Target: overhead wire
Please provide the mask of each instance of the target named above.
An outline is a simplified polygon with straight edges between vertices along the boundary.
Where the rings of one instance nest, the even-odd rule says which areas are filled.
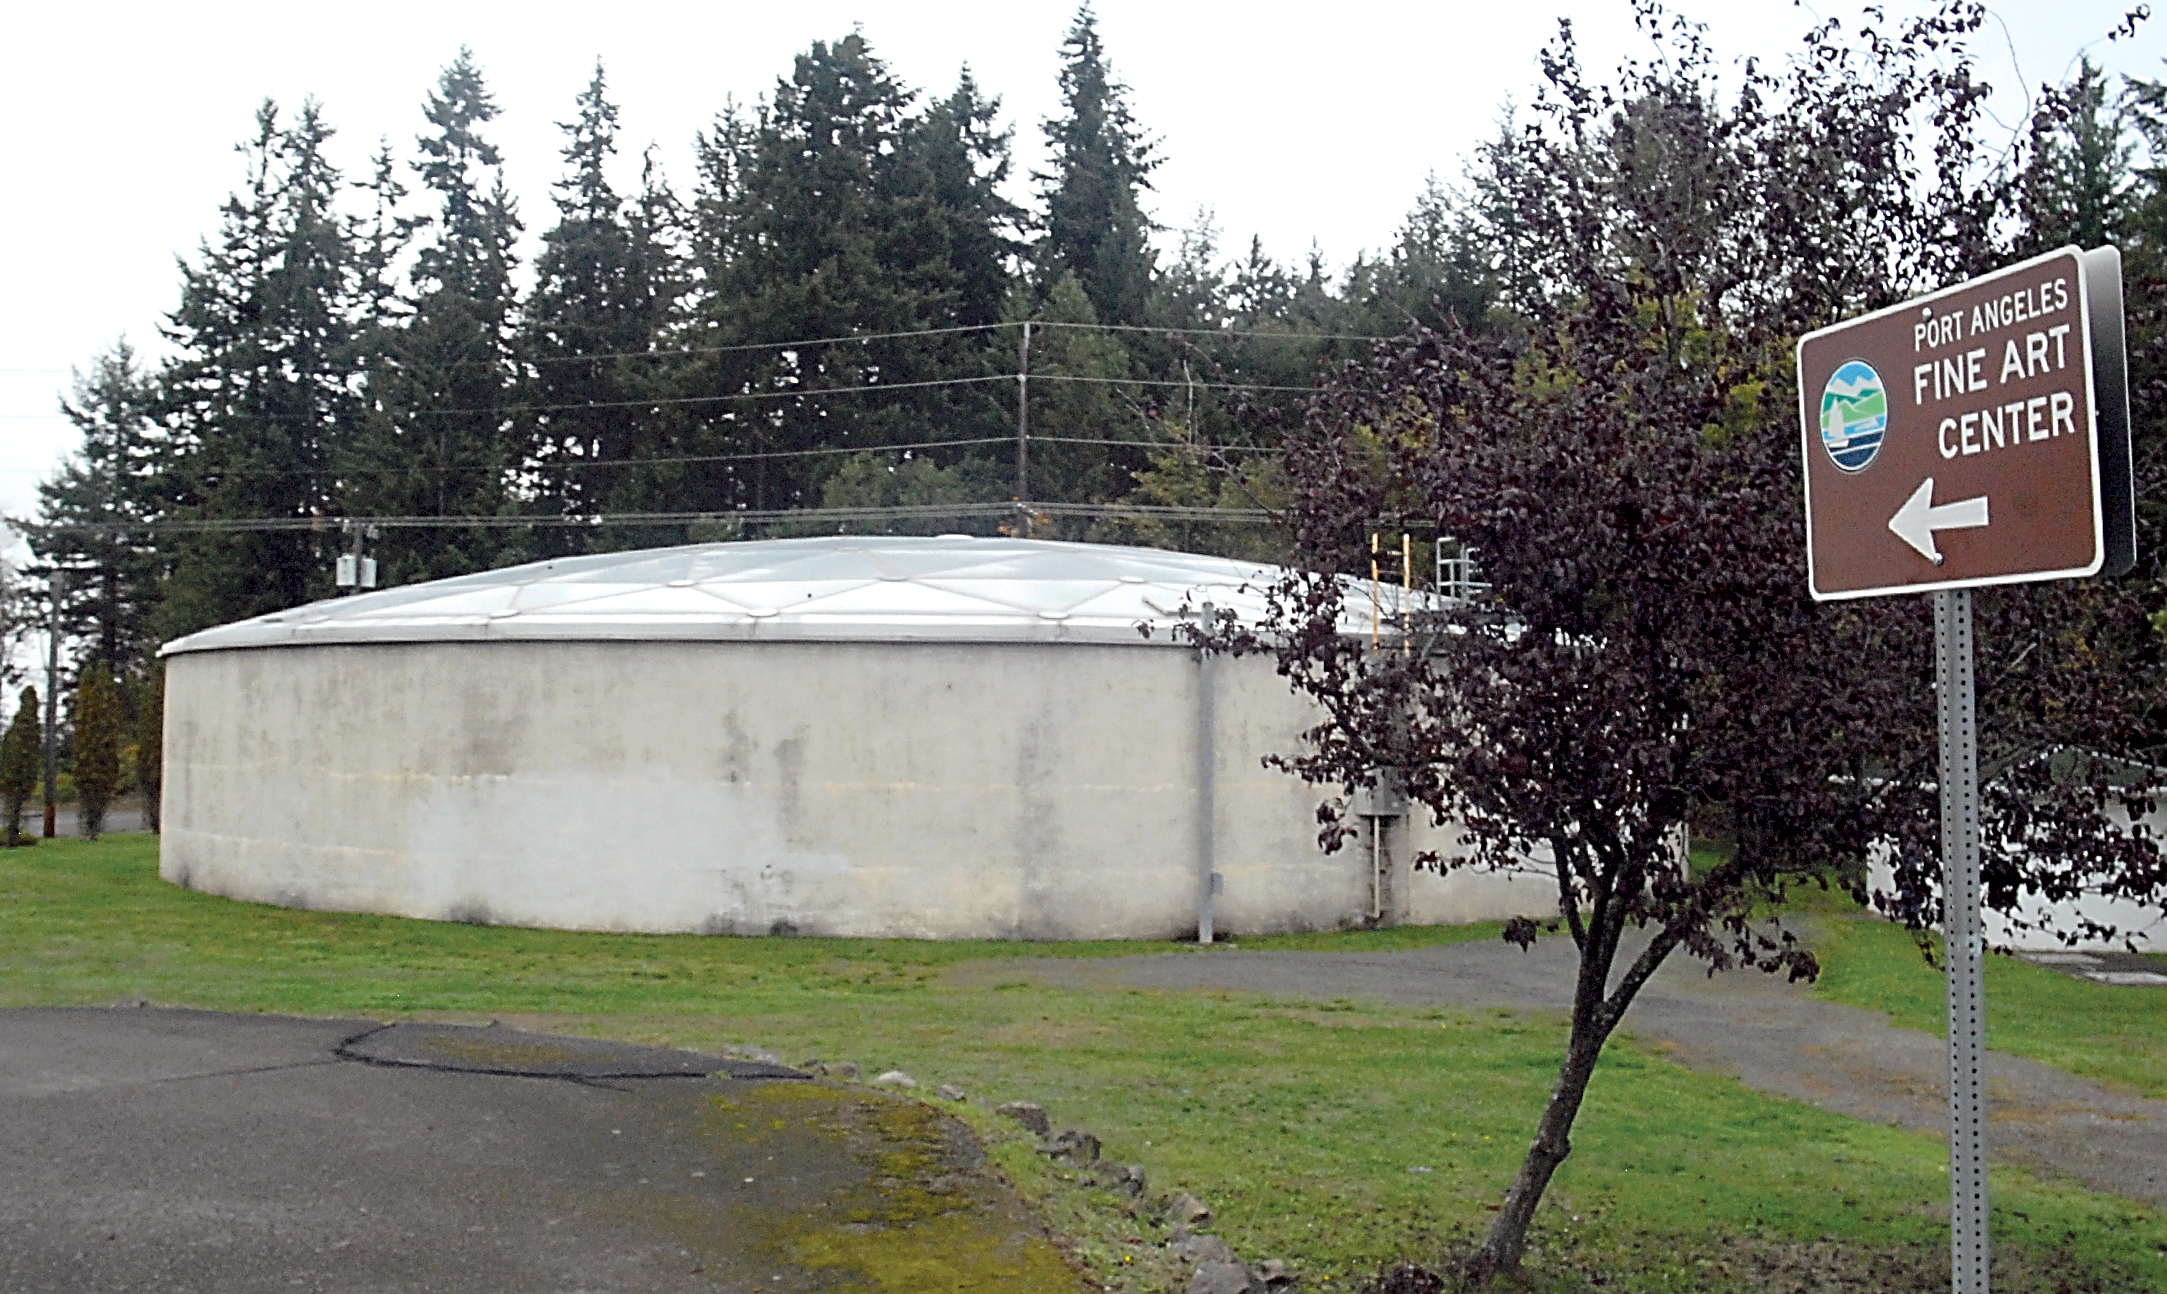
[[[648,409],[749,400],[788,399],[926,389],[950,386],[974,386],[1015,381],[1017,374],[1005,373],[890,383],[871,383],[847,386],[795,387],[767,391],[739,392],[706,396],[660,397],[633,400],[555,404],[512,404],[487,407],[408,410],[405,415],[445,417],[626,409]],[[1197,381],[1032,372],[1031,381],[1211,390],[1229,392],[1310,393],[1315,387],[1275,384]],[[257,418],[257,426],[318,426],[316,422],[287,418]],[[989,438],[1008,441],[1014,437]]]
[[[619,459],[559,459],[506,468],[491,463],[369,467],[349,463],[317,469],[224,469],[216,476],[340,476],[481,470],[538,471],[770,460],[865,453],[909,453],[926,449],[1010,443],[1014,436],[961,438],[874,446],[850,445],[721,454]],[[1365,335],[1227,329],[1179,328],[1041,320],[843,335],[775,342],[533,358],[524,362],[581,362],[771,351],[961,333],[1031,325],[1035,328],[1292,340],[1384,341],[1388,338]],[[660,408],[752,400],[791,399],[1005,383],[1021,376],[1006,372],[901,382],[881,382],[842,386],[803,386],[705,396],[655,397],[635,400],[412,410],[409,415],[448,417]],[[766,523],[788,518],[808,520],[916,515],[892,510],[779,509],[717,513],[621,514],[598,518],[474,517],[419,517],[374,519],[371,524],[396,526],[514,526],[688,524],[727,521]],[[1150,516],[1211,521],[1260,520],[1269,515],[1259,510],[1151,508],[1138,504],[1028,504],[1028,508],[1050,516]],[[1040,372],[1029,374],[1035,381],[1242,392],[1306,393],[1313,386],[1141,378]],[[228,518],[125,523],[130,532],[288,530],[321,526],[323,518]],[[1134,439],[1040,436],[1029,438],[1042,443],[1177,448],[1182,442]],[[967,505],[992,512],[954,512],[955,505],[933,506],[940,515],[995,515],[1026,506],[1019,504]],[[39,527],[51,533],[115,530],[111,524],[71,524]],[[1229,452],[1278,453],[1273,447],[1226,445],[1213,448]],[[259,419],[266,425],[318,425],[303,419]],[[0,414],[0,418],[21,419],[59,416]]]
[[[394,466],[359,466],[350,464],[304,469],[220,469],[208,474],[220,477],[339,477],[417,472],[493,471],[532,473],[589,468],[660,466],[803,458],[840,455],[910,453],[929,449],[1015,443],[1015,436],[959,438],[871,445],[843,445],[791,450],[755,451],[726,454],[603,459],[570,458],[538,461],[515,468],[476,463]],[[1285,452],[1276,446],[1221,444],[1199,447],[1183,441],[1052,436],[1031,436],[1032,443],[1043,443],[1164,448],[1208,448],[1215,451],[1274,454]],[[39,469],[0,469],[33,472]]]
[[[521,356],[495,360],[458,360],[442,367],[558,364],[623,359],[662,359],[705,355],[773,351],[1019,328],[1028,323],[1033,329],[1061,329],[1277,340],[1315,340],[1377,342],[1393,340],[1388,336],[1313,332],[1292,332],[1264,329],[1200,328],[1031,319],[865,333],[844,334],[769,342],[751,342],[558,356]]]
[[[752,451],[728,454],[663,456],[607,459],[573,458],[541,459],[515,467],[484,463],[421,464],[372,466],[347,463],[314,468],[291,469],[215,468],[206,474],[221,477],[339,477],[417,472],[502,471],[518,474],[585,468],[659,466],[900,452],[907,453],[925,449],[1014,443],[1014,436],[946,439],[873,445],[847,445],[788,450]]]
[[[941,518],[988,518],[1033,516],[1257,524],[1271,521],[1275,513],[1265,509],[1238,509],[1114,503],[1008,502],[670,512],[641,512],[563,516],[490,514],[382,516],[308,516],[257,518],[205,518],[65,524],[37,527],[49,533],[99,534],[335,532],[346,522],[389,529],[463,528],[480,529],[542,528],[547,529],[716,524],[767,525],[780,522],[887,521]]]
[[[708,395],[557,404],[515,404],[486,407],[410,410],[408,416],[459,416],[493,414],[562,412],[632,408],[657,408],[747,400],[809,398],[833,395],[1015,382],[1019,374],[999,373],[901,382],[868,383],[843,386],[808,386]],[[1206,389],[1228,391],[1310,392],[1316,388],[1307,386],[1229,383],[1033,372],[1028,376],[1034,381]]]
[[[1186,328],[1034,319],[819,337],[773,342],[733,343],[724,345],[487,360],[454,361],[442,367],[538,365],[628,359],[665,359],[714,354],[772,351],[986,331],[1029,325],[1035,329],[1059,329],[1276,340],[1389,341],[1389,336],[1220,328]],[[1017,374],[1004,373],[906,383],[873,383],[849,387],[791,388],[708,397],[667,397],[636,401],[509,405],[481,408],[411,411],[439,416],[515,412],[542,412],[680,404],[733,399],[787,398],[797,394],[919,389],[942,385],[962,385],[1009,380]],[[1303,391],[1313,388],[1256,384],[1183,382],[1166,379],[1132,379],[1033,372],[1032,379],[1167,386],[1196,386],[1222,390]],[[0,419],[33,421],[66,415],[5,413]],[[62,370],[10,369],[14,372],[58,372]]]

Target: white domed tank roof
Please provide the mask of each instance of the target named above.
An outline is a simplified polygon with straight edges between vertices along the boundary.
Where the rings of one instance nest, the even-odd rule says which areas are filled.
[[[837,536],[682,546],[563,558],[325,601],[208,630],[168,643],[161,655],[238,648],[393,642],[595,640],[1069,642],[1183,646],[1173,628],[1206,601],[1253,624],[1264,611],[1262,592],[1284,573],[1279,567],[1174,551],[1010,538]],[[1347,632],[1369,632],[1368,598],[1348,598]]]

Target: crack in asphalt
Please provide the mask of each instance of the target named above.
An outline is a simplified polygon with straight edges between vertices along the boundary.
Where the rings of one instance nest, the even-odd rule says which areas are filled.
[[[215,1070],[147,1079],[134,1084],[117,1084],[114,1086],[152,1086],[217,1078],[267,1073],[329,1065],[337,1063],[337,1058],[328,1058],[266,1065]]]
[[[612,1091],[630,1090],[610,1084],[654,1080],[704,1080],[708,1079],[809,1081],[809,1075],[785,1067],[601,1040],[561,1038],[500,1028],[406,1022],[373,1025],[338,1042],[330,1050],[334,1059],[372,1066],[460,1074],[551,1080]],[[448,1040],[478,1053],[486,1050],[556,1052],[545,1059],[532,1058],[526,1063],[454,1056],[434,1058],[411,1053]],[[377,1055],[363,1048],[370,1040],[403,1030],[419,1039],[413,1049]],[[630,1051],[658,1058],[639,1068],[589,1068],[588,1059],[600,1066]],[[689,1059],[701,1062],[698,1067],[687,1067]]]

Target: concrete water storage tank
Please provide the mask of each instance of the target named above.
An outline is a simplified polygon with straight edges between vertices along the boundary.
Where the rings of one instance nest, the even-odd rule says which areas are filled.
[[[1367,843],[1327,855],[1316,842],[1319,789],[1260,764],[1266,753],[1292,751],[1316,715],[1260,657],[1201,664],[1173,629],[1205,601],[1253,617],[1269,567],[1166,551],[1010,539],[836,537],[702,545],[569,558],[345,598],[213,629],[169,643],[161,876],[202,892],[296,907],[587,930],[1030,939],[1173,937],[1194,933],[1204,892],[1220,933],[1332,928],[1375,921],[1475,919],[1555,906],[1546,878],[1410,875],[1405,860],[1420,848],[1451,848],[1451,830],[1389,822],[1375,865]],[[1350,611],[1349,631],[1367,632],[1367,599]]]

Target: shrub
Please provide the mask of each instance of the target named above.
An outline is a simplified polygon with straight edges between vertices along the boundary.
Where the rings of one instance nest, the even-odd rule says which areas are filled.
[[[0,818],[4,818],[5,844],[11,848],[21,843],[20,814],[38,782],[41,739],[38,696],[34,688],[26,687],[20,694],[17,713],[0,741]]]
[[[122,726],[122,714],[117,686],[105,662],[94,662],[82,672],[74,708],[74,777],[78,799],[81,833],[93,841],[101,835],[105,813],[120,784],[119,750]]]

